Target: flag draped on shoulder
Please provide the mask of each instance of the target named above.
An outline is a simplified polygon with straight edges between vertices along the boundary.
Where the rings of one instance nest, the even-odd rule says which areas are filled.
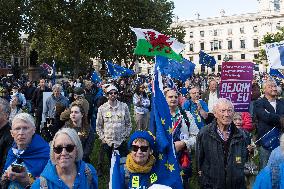
[[[268,61],[269,64],[271,68],[276,69],[284,69],[284,41],[280,41],[282,42],[278,42],[265,44],[265,49]]]
[[[211,67],[211,68],[215,66],[216,62],[215,58],[214,57],[209,55],[206,53],[202,51],[200,51],[199,56],[199,64],[209,67]]]
[[[269,74],[272,76],[278,77],[279,78],[284,79],[284,76],[279,70],[270,68],[270,70]]]
[[[184,50],[185,46],[185,45],[179,42],[175,39],[170,37],[170,36],[163,34],[160,33],[152,29],[148,29],[134,28],[131,27],[131,30],[136,33],[137,39],[137,45],[135,49],[134,54],[140,55],[153,56],[159,55],[163,56],[177,60],[182,60],[182,56],[179,54]]]
[[[162,91],[163,87],[161,74],[156,63],[155,70],[155,76],[153,93],[153,108],[151,114],[152,114],[150,130],[152,131],[156,138],[156,142],[157,160],[156,159],[158,178],[160,184],[172,187],[174,189],[183,189],[181,178],[181,171],[175,155],[175,148],[173,143],[172,130],[172,123],[170,111],[164,95]]]
[[[124,189],[123,185],[124,181],[123,179],[124,179],[122,175],[121,176],[120,167],[120,156],[118,151],[116,150],[114,150],[112,155],[111,162],[110,174],[109,189]]]
[[[172,78],[174,78],[180,80],[184,82],[190,77],[193,75],[195,67],[195,64],[188,60],[183,58],[181,62],[179,62],[175,60],[160,56],[156,56],[156,63],[159,67],[162,75],[169,76]]]
[[[116,64],[114,64],[110,61],[107,61],[106,63],[108,71],[108,74],[110,74],[112,78],[117,78],[123,76],[131,76],[135,74],[135,72],[133,70],[120,66]]]
[[[91,77],[92,82],[96,83],[97,82],[101,82],[101,79],[95,70],[94,70]]]

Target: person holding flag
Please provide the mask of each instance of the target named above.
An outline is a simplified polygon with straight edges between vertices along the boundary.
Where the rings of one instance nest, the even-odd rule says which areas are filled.
[[[180,167],[183,172],[182,176],[184,189],[189,189],[189,180],[188,180],[191,175],[192,170],[190,162],[190,150],[195,147],[196,137],[199,131],[195,122],[194,118],[190,112],[182,110],[178,105],[178,95],[176,91],[167,87],[164,92],[170,110],[171,118],[173,122],[172,126],[171,131],[173,138],[175,149],[179,163]]]

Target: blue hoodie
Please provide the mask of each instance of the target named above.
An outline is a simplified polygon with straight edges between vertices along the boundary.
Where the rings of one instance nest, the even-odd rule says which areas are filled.
[[[91,187],[90,185],[89,187],[89,182],[87,176],[85,172],[85,165],[86,163],[84,161],[80,161],[76,163],[77,165],[78,174],[77,174],[74,182],[73,189],[98,189],[98,179],[95,168],[91,165],[87,164],[91,171],[92,177]],[[69,187],[59,178],[57,174],[55,165],[49,160],[49,161],[46,166],[41,175],[41,177],[43,177],[47,180],[48,189],[69,189]],[[31,188],[32,189],[39,189],[40,187],[40,178],[38,178],[33,184]]]

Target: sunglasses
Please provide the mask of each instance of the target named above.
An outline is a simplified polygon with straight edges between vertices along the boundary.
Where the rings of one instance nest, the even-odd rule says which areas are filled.
[[[137,152],[139,149],[143,152],[147,152],[149,148],[149,146],[144,146],[132,145],[132,151]]]
[[[117,95],[119,93],[117,92],[108,92],[109,95]]]
[[[64,148],[65,148],[65,150],[69,153],[73,152],[73,151],[75,147],[75,145],[71,144],[69,144],[64,147],[60,145],[59,145],[55,147],[54,145],[53,150],[56,154],[61,154]]]

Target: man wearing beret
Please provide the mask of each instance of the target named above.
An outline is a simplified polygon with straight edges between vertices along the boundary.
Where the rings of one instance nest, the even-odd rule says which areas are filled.
[[[107,155],[110,166],[111,155],[112,157],[112,152],[114,148],[119,150],[121,156],[124,157],[127,155],[127,145],[126,141],[129,136],[132,129],[131,124],[131,120],[129,110],[127,104],[117,100],[118,96],[118,90],[115,86],[111,85],[106,88],[108,100],[107,102],[99,107],[97,115],[96,131],[102,143],[99,155],[99,166],[98,171],[100,172],[102,165],[104,155],[104,151]]]

